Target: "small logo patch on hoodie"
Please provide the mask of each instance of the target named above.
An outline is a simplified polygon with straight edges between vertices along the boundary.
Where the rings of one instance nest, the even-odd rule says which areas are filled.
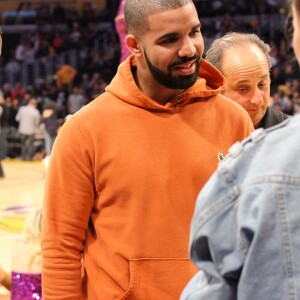
[[[218,159],[220,163],[224,158],[224,157],[223,153],[219,152],[218,155]]]

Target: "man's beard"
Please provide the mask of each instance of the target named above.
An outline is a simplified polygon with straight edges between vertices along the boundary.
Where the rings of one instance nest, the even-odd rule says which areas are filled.
[[[153,65],[149,59],[145,50],[145,58],[149,69],[154,79],[160,84],[168,88],[173,89],[186,89],[194,85],[198,77],[198,74],[201,63],[200,55],[196,53],[193,57],[181,57],[176,61],[168,65],[168,72],[166,73],[162,71]],[[196,67],[194,73],[184,76],[181,75],[177,76],[172,76],[172,68],[179,65],[186,63],[195,60]]]

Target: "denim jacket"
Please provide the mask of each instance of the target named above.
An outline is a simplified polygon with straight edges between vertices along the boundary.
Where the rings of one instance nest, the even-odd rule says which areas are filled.
[[[188,284],[181,295],[181,300],[228,300],[295,300],[300,299],[300,116],[296,116],[266,130],[261,128],[253,132],[251,136],[242,142],[234,144],[229,151],[228,155],[220,162],[217,170],[204,187],[198,197],[191,226],[190,243],[190,255],[193,262],[200,270]]]

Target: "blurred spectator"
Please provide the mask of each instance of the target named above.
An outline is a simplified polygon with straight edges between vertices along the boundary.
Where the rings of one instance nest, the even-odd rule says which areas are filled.
[[[25,46],[24,53],[24,58],[23,63],[29,64],[33,64],[35,60],[35,49],[34,49],[32,41],[30,39],[26,39],[26,41],[24,45]]]
[[[36,46],[36,50],[35,54],[37,58],[41,58],[49,56],[52,50],[49,42],[46,38],[47,37],[41,37],[38,42]]]
[[[9,60],[6,65],[5,64],[4,70],[6,74],[6,78],[9,83],[13,85],[14,83],[20,79],[20,66],[18,62],[16,60],[14,55],[11,55]]]
[[[117,15],[115,19],[115,25],[117,33],[118,33],[120,46],[121,51],[121,55],[120,62],[122,62],[131,54],[129,49],[128,48],[125,43],[125,38],[127,34],[126,26],[124,18],[124,5],[126,1],[127,0],[121,0],[120,3]]]
[[[5,101],[8,109],[8,126],[17,129],[19,124],[16,120],[15,118],[19,109],[19,101],[17,98],[13,99],[9,98],[11,97],[6,97]]]
[[[86,104],[86,100],[80,88],[76,86],[74,86],[71,93],[69,95],[67,101],[67,110],[68,114],[73,114],[75,113]]]
[[[272,99],[272,105],[270,106],[279,111],[281,111],[288,114],[293,115],[293,104],[291,100],[286,96],[283,90],[278,90],[278,91],[274,93]]]
[[[15,52],[15,57],[18,63],[23,63],[23,62],[25,58],[26,44],[28,41],[27,42],[27,37],[23,36],[22,36],[20,40],[20,42],[17,46]]]
[[[20,81],[16,82],[13,89],[12,90],[11,95],[12,99],[16,99],[16,98],[20,100],[21,101],[23,101],[25,96],[25,90],[22,86],[20,82],[18,82]]]
[[[88,93],[90,89],[90,84],[89,77],[88,73],[84,73],[81,75],[80,84],[79,82],[79,87],[83,90]]]
[[[62,91],[60,92],[59,92],[57,96],[55,105],[56,107],[57,117],[63,119],[67,115],[66,104],[66,96],[64,92]]]
[[[65,22],[66,12],[64,6],[58,1],[57,1],[53,9],[53,13],[54,21],[58,23],[63,23]]]
[[[278,85],[283,85],[285,82],[285,78],[284,74],[278,65],[274,65],[276,66],[272,67],[270,73],[271,71],[271,94],[272,94],[277,91]]]
[[[17,122],[15,118],[17,114],[19,107],[19,101],[16,97],[16,99],[11,99],[10,97],[6,97],[5,102],[8,109],[8,124],[7,139],[8,151],[7,156],[11,158],[14,158],[20,155],[20,136],[18,131],[18,127],[19,123]]]
[[[11,279],[11,300],[42,299],[41,282],[41,247],[40,243],[41,239],[42,225],[43,211],[41,207],[35,207],[30,211],[26,217],[24,229],[18,238],[14,246],[12,254]]]
[[[3,85],[2,89],[2,93],[4,98],[11,97],[12,95],[12,94],[9,83],[5,82]]]
[[[52,16],[51,9],[49,5],[45,2],[41,2],[41,4],[37,9],[37,17],[40,23],[45,24],[51,22]]]
[[[69,89],[77,73],[76,69],[70,65],[66,64],[61,65],[59,64],[55,67],[57,67],[57,70],[55,76],[56,81],[56,85],[58,89],[62,89],[62,88],[66,87]]]
[[[56,30],[54,33],[54,37],[52,39],[51,44],[54,49],[56,53],[61,53],[63,51],[64,47],[64,40],[62,34],[59,30]]]
[[[98,70],[104,70],[104,61],[103,56],[100,52],[99,49],[93,49],[89,54],[85,68],[86,72],[90,73],[88,74],[92,74],[98,72],[100,71]]]
[[[89,87],[90,89],[95,85],[93,84],[98,84],[100,80],[101,76],[99,72],[94,72],[89,82]]]
[[[300,97],[298,94],[298,96],[294,98],[294,112],[295,114],[299,114],[300,112]]]
[[[89,85],[88,96],[89,100],[95,99],[98,96],[104,92],[107,85],[107,82],[103,79],[101,78],[100,73],[96,73],[98,72],[94,73],[89,83]]]
[[[84,1],[82,7],[82,13],[84,20],[84,22],[92,22],[97,21],[97,9],[95,4],[91,1]]]
[[[37,103],[37,99],[31,98],[26,106],[22,106],[20,107],[16,116],[16,119],[19,123],[19,127],[18,129],[20,134],[21,142],[21,152],[22,160],[26,161],[31,160],[35,152],[34,140],[34,136],[37,129],[40,123],[40,112],[36,109]]]
[[[75,47],[79,46],[82,36],[82,34],[80,28],[79,23],[75,22],[72,23],[71,31],[69,35],[69,39],[70,45],[71,47]]]
[[[3,96],[1,94],[0,97],[0,178],[3,178],[4,176],[4,172],[2,166],[1,161],[6,158],[7,154],[7,139],[6,137],[8,125],[8,121],[7,119],[8,117],[6,105],[5,105]]]
[[[42,122],[44,125],[44,133],[45,145],[46,155],[50,156],[54,141],[56,137],[59,124],[58,121],[56,111],[55,103],[51,100],[45,107],[42,114]]]

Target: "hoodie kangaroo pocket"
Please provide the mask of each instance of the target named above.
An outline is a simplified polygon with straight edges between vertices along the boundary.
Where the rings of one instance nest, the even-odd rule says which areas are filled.
[[[158,299],[171,300],[178,299],[183,289],[188,282],[197,271],[195,267],[188,258],[184,259],[170,258],[145,258],[141,259],[134,259],[130,260],[130,283],[128,288],[124,295],[117,300],[123,300],[128,299],[133,300],[154,300]]]

